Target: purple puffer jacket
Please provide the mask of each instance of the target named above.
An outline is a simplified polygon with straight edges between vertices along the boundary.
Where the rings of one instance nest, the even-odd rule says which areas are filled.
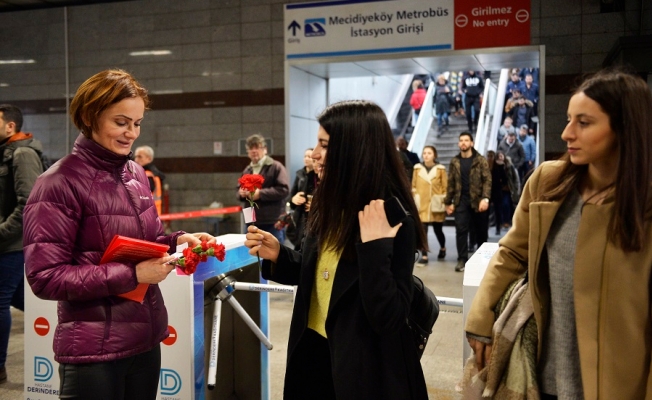
[[[75,142],[72,153],[59,161],[38,178],[24,210],[24,243],[26,276],[32,290],[39,298],[58,301],[58,323],[54,337],[55,360],[61,363],[84,363],[109,361],[127,357],[148,351],[168,336],[166,308],[158,285],[150,285],[143,304],[115,296],[136,289],[137,282],[134,264],[110,263],[98,265],[105,250],[115,234],[167,244],[174,251],[180,231],[165,237],[151,194],[144,170],[136,163],[105,149],[95,142],[80,135]]]

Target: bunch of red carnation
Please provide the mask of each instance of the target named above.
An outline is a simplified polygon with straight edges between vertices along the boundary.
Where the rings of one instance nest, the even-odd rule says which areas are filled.
[[[225,246],[222,244],[212,243],[210,244],[203,240],[200,244],[192,248],[189,247],[183,250],[183,256],[176,260],[175,265],[181,268],[185,274],[189,275],[195,272],[196,269],[199,262],[203,262],[207,261],[208,257],[216,257],[219,261],[223,261],[225,258]]]

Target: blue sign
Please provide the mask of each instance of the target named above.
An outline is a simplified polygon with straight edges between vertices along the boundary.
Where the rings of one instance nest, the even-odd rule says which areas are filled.
[[[306,37],[325,36],[326,34],[325,28],[326,22],[325,18],[315,18],[311,19],[306,19],[304,23],[304,32]]]
[[[51,379],[53,375],[53,366],[51,362],[46,358],[38,356],[34,358],[34,374],[35,378],[33,379],[37,382],[43,382],[47,381]]]
[[[180,375],[176,371],[169,369],[163,369],[162,367],[160,374],[160,379],[161,395],[166,396],[171,396],[177,394],[181,389],[182,385],[182,381]]]

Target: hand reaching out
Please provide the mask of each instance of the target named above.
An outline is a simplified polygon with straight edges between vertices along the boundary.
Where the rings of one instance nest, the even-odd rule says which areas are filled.
[[[201,243],[201,241],[205,241],[209,243],[215,243],[216,239],[214,236],[204,232],[200,232],[196,233],[187,233],[180,235],[177,239],[177,246],[184,243],[188,243],[188,247],[192,248],[193,247]]]
[[[278,258],[280,250],[280,245],[277,238],[270,233],[257,228],[256,226],[250,225],[248,228],[248,232],[246,235],[245,246],[249,248],[249,254],[253,255],[258,254],[261,258],[269,260],[275,263]]]

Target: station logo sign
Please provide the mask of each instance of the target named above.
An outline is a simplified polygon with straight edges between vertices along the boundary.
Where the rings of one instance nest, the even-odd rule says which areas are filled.
[[[179,374],[175,371],[171,369],[167,369],[161,368],[160,373],[160,390],[162,396],[173,396],[180,392],[182,387],[182,380]]]

